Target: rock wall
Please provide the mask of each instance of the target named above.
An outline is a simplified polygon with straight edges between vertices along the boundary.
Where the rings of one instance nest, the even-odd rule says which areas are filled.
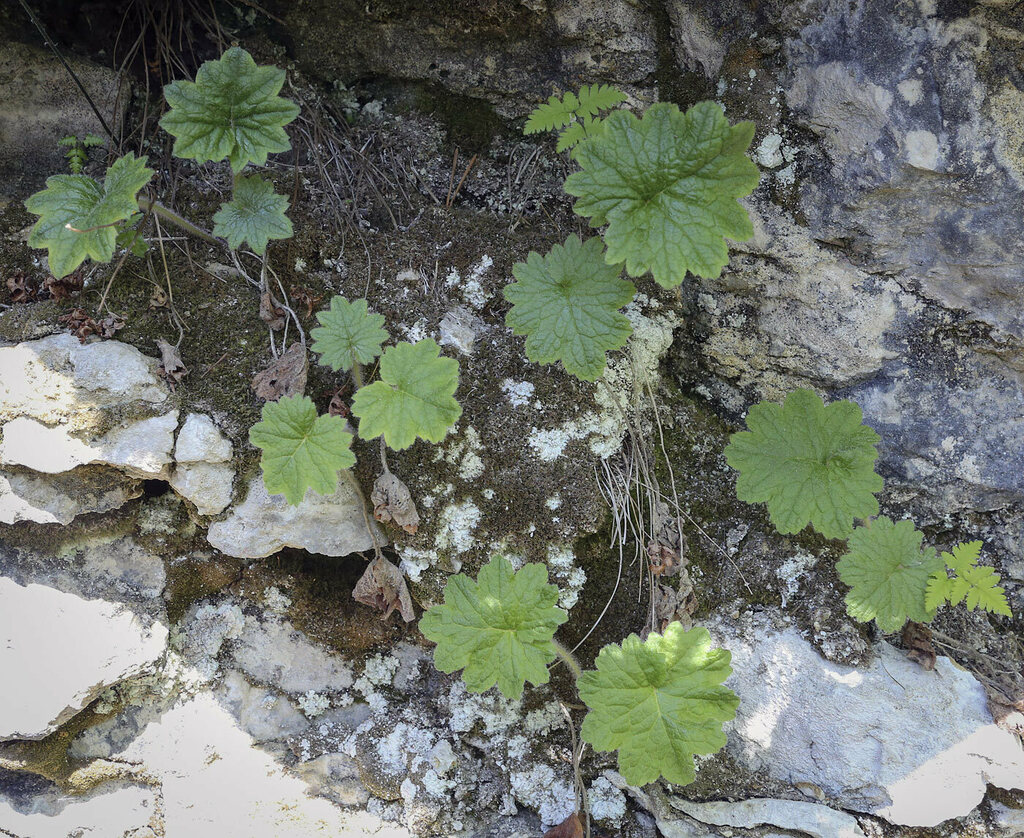
[[[329,125],[344,84],[353,125],[273,173],[294,196],[295,239],[271,254],[292,295],[365,294],[396,336],[434,336],[461,365],[463,418],[444,443],[390,455],[390,468],[410,486],[424,520],[416,534],[387,530],[388,551],[421,607],[431,606],[452,571],[472,572],[494,550],[547,563],[581,658],[645,625],[652,595],[670,617],[703,623],[734,656],[730,685],[742,702],[725,750],[702,761],[689,787],[628,787],[608,754],[587,753],[582,770],[597,834],[638,836],[1000,837],[1024,834],[1022,621],[961,611],[935,621],[940,656],[933,672],[908,660],[898,638],[877,636],[846,616],[833,547],[812,536],[779,537],[760,510],[738,504],[721,448],[750,403],[804,386],[858,402],[880,436],[884,513],[911,516],[937,546],[980,537],[1017,614],[1024,614],[1024,443],[1024,135],[1020,67],[1024,11],[1004,2],[683,2],[334,2],[299,0],[236,18],[234,32],[267,62],[295,61],[289,95],[302,98],[307,134]],[[0,834],[19,836],[358,835],[538,836],[575,810],[564,675],[516,700],[468,694],[458,678],[437,673],[420,633],[351,600],[373,542],[361,499],[348,481],[293,508],[265,492],[246,433],[260,410],[248,382],[274,355],[256,293],[217,250],[194,244],[187,255],[168,248],[176,301],[190,330],[178,343],[189,374],[178,381],[162,373],[153,338],[178,339],[169,310],[152,302],[152,282],[126,270],[110,298],[128,320],[118,339],[78,341],[57,318],[102,290],[111,267],[99,267],[77,300],[0,301]],[[753,119],[761,185],[746,202],[756,228],[718,280],[688,280],[677,297],[645,280],[628,312],[635,336],[594,386],[529,362],[505,326],[501,290],[529,249],[545,250],[579,225],[560,186],[568,165],[544,139],[522,140],[521,117],[552,92],[595,82],[619,84],[637,109],[654,100],[719,100],[731,120]],[[41,272],[19,201],[61,165],[52,138],[86,119],[47,54],[8,42],[0,50],[27,68],[13,97],[0,97],[0,135],[30,138],[0,150],[11,202],[0,210],[0,274]],[[608,539],[678,501],[687,570],[652,592]],[[221,182],[217,171],[185,166],[175,197],[202,217]],[[307,391],[324,410],[340,382],[312,368]],[[83,60],[89,83],[113,96],[123,80]],[[378,453],[363,445],[355,475],[368,496]],[[453,196],[453,168],[476,152],[462,192]],[[336,225],[340,194],[348,195],[352,226]],[[629,501],[640,471],[651,501]]]

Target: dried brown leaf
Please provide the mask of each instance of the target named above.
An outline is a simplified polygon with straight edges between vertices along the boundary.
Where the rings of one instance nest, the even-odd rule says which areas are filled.
[[[348,385],[345,385],[333,393],[328,406],[328,413],[333,416],[340,416],[346,419],[350,414],[350,408],[344,399],[344,395],[348,389]]]
[[[545,832],[542,838],[583,838],[583,828],[578,813],[573,813],[560,824],[552,828]]]
[[[264,291],[261,296],[260,303],[259,315],[262,320],[267,323],[270,329],[275,330],[279,330],[284,327],[286,320],[286,312],[280,305],[271,295],[269,291]]]
[[[931,631],[923,624],[909,621],[904,627],[902,633],[902,640],[906,648],[908,659],[917,663],[928,671],[933,671],[936,663],[936,652],[931,641]]]
[[[404,483],[389,471],[385,471],[376,479],[371,492],[370,499],[374,506],[374,517],[379,521],[385,523],[392,521],[410,534],[416,534],[420,520],[414,501],[408,488]]]
[[[415,620],[415,615],[405,578],[400,569],[382,556],[378,556],[369,565],[354,587],[353,598],[359,602],[383,611],[383,618],[387,619],[397,608],[406,623]]]
[[[155,285],[149,300],[149,308],[154,309],[167,307],[168,301],[168,296],[166,292],[158,286]]]
[[[114,314],[111,314],[97,322],[100,336],[104,338],[109,338],[113,336],[115,332],[125,327],[125,321]]]
[[[43,281],[43,289],[55,300],[65,299],[82,290],[84,283],[84,276],[83,269],[79,268],[63,278],[57,278],[51,275]]]
[[[23,271],[16,271],[6,279],[6,285],[11,294],[12,303],[17,303],[33,301],[37,298],[38,290],[34,281],[27,277]]]
[[[100,334],[101,328],[98,323],[81,308],[76,308],[68,313],[58,317],[58,322],[65,324],[72,333],[79,339],[81,343],[85,343],[87,337],[93,334]]]
[[[275,401],[283,397],[302,394],[305,388],[308,368],[308,361],[305,344],[295,343],[278,358],[274,360],[252,379],[252,388],[259,397],[269,401]]]
[[[182,361],[177,347],[158,337],[155,342],[161,353],[161,366],[158,373],[169,381],[172,385],[180,381],[188,372]]]

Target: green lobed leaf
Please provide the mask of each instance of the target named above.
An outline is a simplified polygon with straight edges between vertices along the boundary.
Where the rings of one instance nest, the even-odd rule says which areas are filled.
[[[583,242],[574,234],[562,245],[555,245],[545,257],[531,251],[525,263],[515,263],[512,273],[517,281],[505,287],[504,295],[513,306],[506,316],[506,324],[517,334],[527,336],[526,355],[534,363],[551,363],[560,360],[568,372],[583,380],[593,381],[600,377],[605,367],[605,352],[623,347],[632,331],[630,320],[618,310],[634,298],[635,286],[619,278],[620,268],[606,264],[602,256],[603,248],[600,239],[595,237]]]
[[[726,462],[740,472],[736,489],[738,498],[749,503],[765,502],[773,524],[782,533],[797,533],[809,523],[827,538],[844,538],[853,531],[853,518],[866,518],[878,514],[878,503],[873,494],[883,489],[883,480],[874,470],[879,436],[870,428],[862,424],[862,412],[854,402],[843,400],[826,405],[810,389],[798,389],[788,395],[782,405],[764,402],[752,406],[747,417],[748,430],[734,434],[725,450]]]
[[[438,644],[434,653],[436,667],[447,674],[464,668],[463,678],[470,692],[483,692],[496,684],[505,697],[520,698],[526,680],[536,685],[549,681],[547,665],[556,655],[552,640],[555,630],[568,619],[567,613],[556,606],[558,591],[554,585],[548,584],[547,567],[537,563],[525,564],[517,573],[504,557],[494,556],[481,569],[475,582],[462,573],[451,577],[445,586],[444,604],[431,607],[420,620],[420,629],[427,638]]]
[[[145,159],[129,154],[115,161],[108,170],[102,184],[85,175],[59,175],[48,178],[45,189],[29,197],[25,202],[26,209],[41,217],[31,230],[28,246],[47,249],[50,270],[55,277],[63,278],[89,258],[103,262],[111,261],[116,244],[119,223],[128,220],[138,209],[136,195],[152,178],[153,171],[145,166]]]
[[[458,385],[459,367],[454,359],[440,357],[440,347],[430,338],[413,343],[402,342],[385,350],[380,361],[380,380],[357,390],[352,401],[352,413],[360,418],[359,437],[369,440],[383,435],[387,445],[396,451],[411,446],[417,437],[430,442],[440,442],[462,413],[461,408],[453,396]]]
[[[836,563],[840,579],[852,589],[846,595],[847,612],[857,621],[866,622],[874,619],[882,632],[891,633],[900,630],[907,621],[926,623],[934,617],[934,609],[929,609],[926,599],[930,580],[942,567],[942,561],[932,547],[922,548],[923,536],[909,520],[894,522],[883,516],[872,522],[870,526],[855,529],[848,542],[849,551]]]
[[[1000,576],[992,567],[977,565],[982,545],[981,540],[955,545],[952,554],[944,552],[940,555],[946,564],[954,573],[954,577],[948,581],[946,598],[952,606],[964,602],[968,609],[973,610],[979,607],[989,612],[1008,616],[1013,616],[1003,588],[999,586]]]
[[[300,110],[296,104],[278,95],[285,80],[284,70],[271,66],[257,66],[248,52],[238,47],[231,47],[218,59],[205,62],[198,70],[195,81],[174,81],[163,89],[170,108],[159,124],[175,138],[173,152],[175,156],[203,162],[228,159],[234,172],[239,172],[248,163],[265,164],[268,153],[288,151],[290,143],[283,126],[295,119]]]
[[[625,262],[628,275],[638,277],[650,271],[657,283],[670,288],[681,284],[688,271],[705,278],[717,278],[729,257],[724,237],[742,241],[754,235],[751,219],[736,199],[750,194],[758,184],[759,170],[745,154],[755,128],[749,121],[730,126],[718,104],[702,101],[683,114],[673,103],[652,104],[641,120],[621,109],[604,118],[602,130],[578,146],[574,157],[583,169],[567,177],[565,191],[577,197],[575,212],[590,219],[591,226],[609,225],[604,235],[609,264]]]
[[[582,725],[581,737],[599,751],[618,750],[618,769],[630,784],[639,786],[663,777],[670,782],[685,785],[695,780],[694,754],[711,754],[727,743],[720,724],[733,718],[739,702],[733,691],[721,685],[731,673],[729,651],[712,648],[709,632],[700,626],[686,631],[678,622],[672,622],[663,635],[651,633],[644,642],[633,633],[620,644],[605,645],[596,660],[597,671],[584,672],[577,683],[580,695],[590,710]]]
[[[305,396],[290,396],[264,404],[261,421],[250,429],[249,438],[252,444],[262,450],[261,462],[267,493],[284,495],[289,504],[296,505],[301,502],[309,488],[322,495],[330,495],[337,489],[338,470],[354,466],[355,457],[351,450],[352,435],[345,430],[345,421],[339,417],[327,414],[318,416],[312,400]]]
[[[335,295],[331,300],[329,310],[318,312],[317,319],[321,325],[312,329],[310,333],[313,340],[312,350],[320,355],[319,363],[337,371],[353,369],[354,365],[371,363],[381,352],[381,345],[390,335],[382,328],[386,319],[381,315],[369,312],[367,301],[363,298],[350,303],[343,295]]]
[[[293,233],[292,223],[285,214],[290,205],[286,197],[275,193],[272,183],[258,176],[236,177],[232,200],[222,205],[214,217],[214,233],[225,238],[232,249],[239,249],[246,241],[255,253],[263,255],[270,239],[289,239]]]

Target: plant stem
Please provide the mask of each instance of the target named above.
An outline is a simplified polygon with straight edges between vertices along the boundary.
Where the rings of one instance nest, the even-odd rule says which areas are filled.
[[[342,473],[358,499],[366,527],[371,537],[376,558],[382,558],[381,541],[386,545],[387,541],[383,536],[377,523],[369,514],[361,486],[350,469],[341,469]]]
[[[552,638],[551,642],[560,660],[567,666],[573,677],[577,682],[582,673],[582,669],[572,653],[558,641]]]
[[[188,233],[212,244],[220,246],[224,243],[204,230],[147,196],[140,194],[137,199],[138,206],[142,212],[150,212],[179,227]]]
[[[356,388],[358,389],[364,386],[364,381],[362,373],[361,366],[358,362],[353,361],[351,372],[352,378]]]

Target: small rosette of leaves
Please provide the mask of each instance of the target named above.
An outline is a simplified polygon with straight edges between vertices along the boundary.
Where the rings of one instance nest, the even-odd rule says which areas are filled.
[[[737,199],[751,193],[760,181],[757,168],[745,153],[754,134],[754,124],[746,121],[730,127],[720,106],[712,102],[700,102],[684,114],[673,104],[661,103],[650,106],[641,120],[625,110],[614,111],[604,119],[601,132],[577,146],[575,157],[582,170],[567,177],[565,191],[577,197],[575,213],[590,219],[591,226],[608,225],[604,234],[609,264],[625,263],[627,274],[636,278],[650,271],[657,283],[669,288],[681,285],[688,271],[705,278],[716,278],[729,260],[725,237],[742,241],[754,235],[751,220]]]
[[[386,319],[381,315],[369,312],[367,300],[359,299],[351,302],[341,295],[336,295],[331,300],[329,310],[318,312],[317,319],[321,325],[312,329],[310,333],[313,340],[312,350],[320,355],[319,363],[336,371],[350,370],[357,364],[369,364],[380,354],[382,344],[390,335],[382,328]]]
[[[309,488],[322,495],[330,495],[336,490],[339,470],[355,465],[355,457],[351,450],[352,435],[345,430],[345,421],[339,417],[327,414],[318,416],[315,406],[309,397],[298,395],[283,398],[263,405],[261,421],[250,429],[249,438],[252,444],[262,450],[261,466],[265,485],[269,494],[283,494],[289,504],[299,505]]]
[[[470,692],[483,692],[496,684],[504,696],[515,699],[521,696],[526,680],[536,685],[549,681],[547,665],[557,656],[551,640],[557,628],[568,619],[567,613],[556,606],[559,590],[548,582],[547,567],[536,563],[526,564],[517,572],[504,557],[494,556],[480,571],[475,582],[463,573],[451,577],[446,584],[443,603],[428,610],[420,620],[420,631],[437,645],[434,654],[436,667],[447,674],[463,668],[463,679]]]
[[[47,249],[50,272],[59,279],[69,274],[88,258],[103,262],[111,261],[116,245],[118,233],[123,223],[134,217],[138,210],[136,195],[152,179],[153,171],[145,166],[145,159],[129,154],[115,161],[108,170],[102,184],[90,177],[79,174],[53,176],[47,179],[45,189],[29,197],[25,202],[26,209],[41,217],[31,230],[28,246]]]
[[[504,296],[514,305],[506,317],[506,324],[517,334],[527,336],[526,351],[528,359],[538,364],[561,361],[567,372],[583,380],[595,381],[604,371],[606,352],[623,347],[632,331],[630,320],[619,310],[633,299],[636,287],[619,277],[620,268],[606,264],[602,255],[603,248],[599,237],[582,242],[573,234],[561,245],[555,245],[545,257],[531,251],[526,262],[512,266],[516,282],[505,287]]]
[[[175,156],[203,162],[215,162],[227,158],[234,172],[239,172],[248,163],[265,164],[269,153],[288,151],[290,143],[283,126],[295,119],[300,110],[296,104],[278,95],[285,80],[284,70],[271,66],[257,66],[248,52],[238,47],[231,47],[218,59],[205,62],[198,70],[195,81],[174,81],[163,89],[170,109],[159,124],[175,138],[173,152]]]
[[[952,553],[944,552],[940,555],[953,577],[948,576],[945,569],[939,570],[929,578],[926,594],[926,607],[932,612],[947,603],[954,606],[963,602],[970,611],[980,608],[991,613],[1013,616],[1003,588],[999,586],[1000,576],[993,568],[977,564],[982,546],[981,540],[955,545]]]
[[[630,784],[639,786],[663,777],[669,782],[684,785],[695,780],[694,754],[713,754],[727,743],[721,723],[733,719],[739,702],[737,696],[722,684],[731,673],[730,652],[712,647],[709,633],[702,626],[685,631],[679,623],[670,623],[663,635],[651,633],[644,642],[633,633],[620,644],[606,645],[596,658],[596,671],[584,672],[578,682],[579,694],[590,710],[583,723],[581,737],[599,751],[618,750],[618,769]]]
[[[877,515],[879,507],[874,494],[883,488],[883,480],[874,470],[879,438],[875,431],[862,424],[862,412],[855,403],[845,400],[826,405],[810,389],[799,389],[788,395],[782,405],[762,402],[751,407],[747,417],[748,431],[733,434],[725,450],[726,462],[740,472],[736,488],[738,498],[749,503],[766,503],[772,523],[782,533],[797,533],[809,524],[828,538],[845,538],[853,531],[853,519]]]
[[[874,619],[882,632],[891,633],[900,630],[908,620],[921,623],[929,622],[934,616],[934,609],[929,607],[926,596],[930,578],[942,569],[943,563],[932,547],[922,548],[923,536],[910,521],[904,520],[895,523],[883,516],[872,522],[870,526],[857,528],[849,538],[849,551],[836,563],[840,579],[852,589],[846,595],[847,612],[857,621],[866,622]]]
[[[359,437],[369,440],[383,435],[387,445],[396,451],[408,448],[417,438],[436,443],[442,440],[461,415],[461,407],[453,397],[458,385],[459,370],[457,360],[440,357],[440,346],[430,338],[413,343],[402,342],[385,350],[380,360],[380,380],[358,389],[352,401],[352,411],[359,419]]]
[[[255,253],[264,255],[269,240],[289,239],[293,233],[292,223],[286,215],[289,203],[286,197],[275,193],[271,183],[257,176],[236,178],[232,200],[222,205],[214,217],[214,233],[225,238],[232,249],[239,249],[246,241]]]

